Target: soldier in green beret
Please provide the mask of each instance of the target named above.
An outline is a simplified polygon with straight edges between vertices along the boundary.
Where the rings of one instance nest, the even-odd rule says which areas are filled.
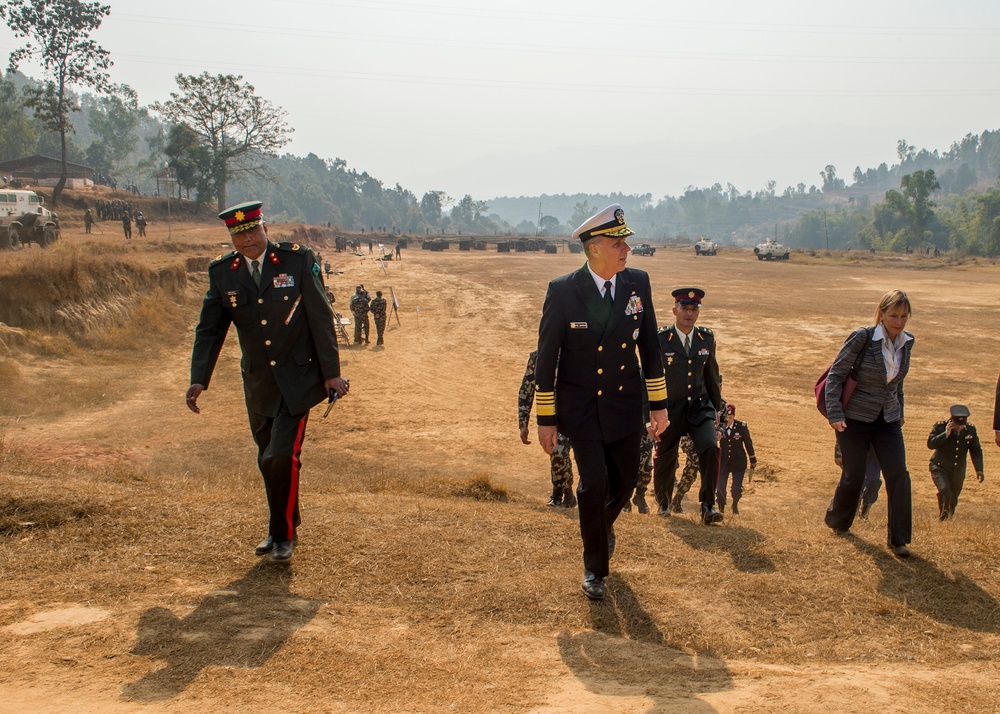
[[[299,519],[298,493],[301,465],[300,455],[310,409],[329,397],[347,395],[349,385],[341,375],[332,311],[321,282],[319,266],[312,251],[296,244],[269,242],[259,200],[235,206],[219,214],[228,227],[235,250],[216,258],[209,266],[209,287],[204,299],[193,348],[190,385],[185,396],[188,408],[200,414],[196,399],[207,389],[230,325],[235,324],[243,357],[241,365],[245,398],[252,433],[258,448],[258,463],[264,482],[270,514],[268,536],[254,549],[257,556],[269,555],[276,563],[291,560]]]

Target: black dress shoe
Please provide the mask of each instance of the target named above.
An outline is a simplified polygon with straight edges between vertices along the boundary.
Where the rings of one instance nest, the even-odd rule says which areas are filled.
[[[724,520],[724,515],[713,506],[702,506],[702,520],[705,525],[720,523]]]
[[[853,532],[851,530],[847,529],[833,528],[834,536],[846,538],[850,538],[854,536]]]
[[[890,546],[894,554],[898,557],[902,558],[906,558],[910,556],[911,552],[908,546],[904,544],[894,545]]]
[[[661,505],[659,506],[657,514],[664,517],[669,517],[671,514],[670,507]]]
[[[271,553],[271,560],[275,562],[287,562],[291,560],[293,553],[293,541],[283,541],[281,542],[276,542]]]
[[[257,556],[263,556],[269,554],[274,548],[274,542],[273,537],[270,535],[255,547],[254,554]]]
[[[596,601],[603,600],[606,592],[603,580],[590,571],[585,571],[584,579],[581,588],[588,598]]]
[[[613,525],[608,526],[608,553],[609,559],[613,556],[615,551],[616,541],[615,533]]]

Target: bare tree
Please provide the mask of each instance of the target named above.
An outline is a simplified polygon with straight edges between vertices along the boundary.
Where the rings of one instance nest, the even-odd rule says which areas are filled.
[[[61,175],[53,192],[52,203],[56,205],[68,178],[66,133],[74,130],[69,115],[80,109],[69,89],[74,86],[88,87],[99,93],[122,96],[134,104],[136,94],[128,86],[111,84],[108,71],[113,64],[109,53],[90,38],[91,33],[100,27],[104,18],[110,14],[110,5],[78,0],[8,0],[0,3],[0,16],[17,36],[27,38],[27,44],[9,55],[9,72],[15,71],[23,60],[35,59],[41,66],[44,79],[42,86],[29,89],[26,104],[34,109],[35,115],[46,128],[59,133],[61,144]]]
[[[264,156],[274,154],[289,141],[289,134],[293,131],[285,122],[286,112],[255,94],[255,88],[240,76],[215,74],[205,72],[200,75],[176,75],[179,92],[173,92],[169,101],[152,105],[169,122],[186,125],[195,132],[206,149],[208,166],[202,167],[204,173],[211,177],[220,212],[227,206],[226,185],[230,179],[249,175],[262,178],[265,174]]]

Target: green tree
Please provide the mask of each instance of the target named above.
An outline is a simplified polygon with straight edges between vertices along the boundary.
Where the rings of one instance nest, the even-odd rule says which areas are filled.
[[[88,87],[102,94],[117,94],[134,98],[134,93],[130,88],[112,84],[108,71],[112,65],[110,54],[89,37],[101,25],[103,20],[110,12],[110,6],[79,0],[8,0],[0,5],[0,15],[17,37],[28,38],[27,44],[9,55],[9,71],[15,71],[23,60],[33,59],[41,66],[45,80],[41,87],[29,88],[26,104],[31,107],[44,127],[58,133],[60,138],[62,167],[60,178],[53,192],[52,203],[57,204],[68,177],[67,160],[67,134],[73,130],[69,114],[80,109],[69,90],[72,86]]]
[[[109,165],[109,171],[120,167],[135,147],[138,140],[135,131],[139,123],[138,108],[134,97],[105,96],[96,99],[88,97],[84,98],[84,103],[89,105],[89,126],[104,147],[104,154]]]
[[[197,200],[202,203],[212,200],[215,196],[214,191],[212,157],[196,132],[185,124],[175,124],[170,129],[164,153],[168,158],[168,167],[172,169],[180,187],[187,189],[189,195],[192,188],[196,190]]]
[[[285,122],[286,112],[257,95],[253,86],[240,76],[204,73],[198,76],[178,74],[175,78],[180,92],[172,92],[167,102],[154,104],[153,108],[173,124],[185,124],[196,133],[210,155],[211,179],[220,212],[226,208],[228,180],[266,177],[266,157],[274,154],[289,142],[289,134],[293,131]]]
[[[39,141],[40,133],[38,125],[26,115],[23,97],[12,80],[8,78],[0,78],[0,135],[0,161],[15,159],[34,152]]]
[[[444,191],[429,191],[425,193],[420,202],[420,210],[425,220],[432,226],[437,226],[441,218],[443,209]]]
[[[579,226],[582,225],[585,220],[595,213],[586,199],[584,201],[575,203],[572,214],[570,218],[569,223],[574,229]]]

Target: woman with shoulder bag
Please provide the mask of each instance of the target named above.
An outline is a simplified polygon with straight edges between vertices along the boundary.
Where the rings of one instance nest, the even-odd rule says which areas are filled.
[[[904,291],[894,290],[883,296],[875,312],[875,328],[859,328],[848,337],[829,370],[825,392],[828,420],[836,435],[843,457],[843,473],[825,517],[825,523],[839,535],[850,535],[864,481],[869,448],[873,449],[882,468],[886,489],[888,512],[888,546],[898,557],[908,557],[911,537],[911,482],[905,461],[905,448],[901,428],[904,423],[904,397],[903,382],[909,367],[914,336],[904,329],[911,312],[910,302]],[[846,405],[841,405],[842,388],[849,375],[857,380],[856,388]],[[850,375],[856,362],[857,370]]]

